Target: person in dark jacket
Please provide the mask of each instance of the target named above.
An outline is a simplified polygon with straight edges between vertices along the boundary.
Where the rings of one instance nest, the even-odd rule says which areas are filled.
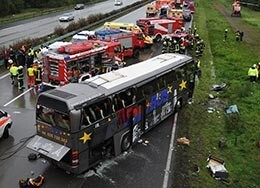
[[[24,68],[25,64],[26,58],[25,52],[21,49],[19,49],[17,53],[17,58],[19,66],[23,66]]]
[[[7,49],[5,49],[3,54],[4,60],[4,64],[6,69],[10,68],[9,67],[9,63],[8,62],[9,58],[9,54]]]
[[[19,90],[23,90],[25,88],[24,85],[24,79],[23,66],[20,65],[18,68],[18,78],[17,76],[18,84],[18,88]]]
[[[243,41],[244,32],[242,30],[240,33],[240,41]]]
[[[12,49],[14,48],[10,48],[9,53],[9,57],[13,62],[16,66],[17,65],[16,54],[14,50]]]

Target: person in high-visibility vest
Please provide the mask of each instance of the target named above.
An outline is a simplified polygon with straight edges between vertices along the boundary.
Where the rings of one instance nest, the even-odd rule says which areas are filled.
[[[253,65],[253,66],[249,68],[248,73],[249,78],[250,76],[250,81],[252,82],[256,82],[256,81],[258,77],[258,71],[256,67],[256,64]]]
[[[37,67],[37,68],[34,73],[35,73],[35,84],[38,86],[40,86],[38,85],[42,83],[42,65],[39,64]]]
[[[12,84],[15,84],[16,79],[17,81],[18,72],[18,68],[14,63],[12,59],[9,59],[8,62],[10,66],[10,70],[9,68],[11,78],[12,80]]]
[[[236,41],[240,41],[240,31],[238,29],[235,33],[235,35]]]
[[[33,87],[34,87],[35,79],[34,69],[33,68],[31,64],[30,66],[27,70],[28,82],[28,88]]]

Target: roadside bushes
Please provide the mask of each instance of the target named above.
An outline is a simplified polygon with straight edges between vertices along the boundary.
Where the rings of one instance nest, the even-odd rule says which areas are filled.
[[[65,34],[65,29],[63,28],[64,27],[58,26],[54,28],[54,34],[60,36],[61,36]]]

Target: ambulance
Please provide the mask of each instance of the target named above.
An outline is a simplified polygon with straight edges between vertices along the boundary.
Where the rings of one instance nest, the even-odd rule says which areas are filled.
[[[0,109],[0,138],[8,138],[9,136],[9,128],[11,128],[12,124],[12,120],[10,115],[6,112]]]

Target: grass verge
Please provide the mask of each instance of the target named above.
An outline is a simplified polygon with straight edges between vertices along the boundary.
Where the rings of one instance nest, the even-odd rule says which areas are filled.
[[[202,76],[196,88],[194,96],[194,104],[186,107],[179,118],[181,127],[178,132],[178,136],[188,136],[191,141],[191,145],[187,148],[177,147],[178,152],[176,162],[180,161],[179,168],[186,168],[186,171],[181,169],[185,175],[181,175],[179,179],[174,178],[173,182],[183,185],[183,180],[185,180],[189,187],[234,187],[258,187],[258,180],[260,161],[259,149],[260,135],[260,130],[259,126],[260,122],[259,114],[260,110],[259,102],[260,94],[260,82],[256,83],[250,83],[247,76],[247,71],[250,66],[259,61],[259,50],[252,49],[246,42],[236,42],[230,34],[227,42],[223,42],[224,31],[227,27],[229,31],[233,30],[224,16],[217,11],[214,5],[214,1],[202,0],[197,0],[198,5],[195,15],[195,23],[200,35],[206,42],[207,47],[201,60],[202,64]],[[207,163],[206,160],[210,153],[225,160],[227,169],[230,175],[228,184],[213,179],[206,168]],[[239,120],[233,122],[229,121],[223,107],[236,104],[240,113]],[[210,91],[211,84],[219,84],[223,82],[228,83],[229,87],[218,93]],[[220,137],[224,137],[227,139],[226,146],[222,148],[217,147]],[[192,176],[193,168],[195,164],[199,166],[201,170],[199,176]],[[209,100],[207,95],[211,93],[216,96],[216,100]],[[207,107],[214,107],[216,111],[212,113],[207,112]],[[256,33],[260,38],[260,32]],[[185,159],[185,163],[181,162]]]

